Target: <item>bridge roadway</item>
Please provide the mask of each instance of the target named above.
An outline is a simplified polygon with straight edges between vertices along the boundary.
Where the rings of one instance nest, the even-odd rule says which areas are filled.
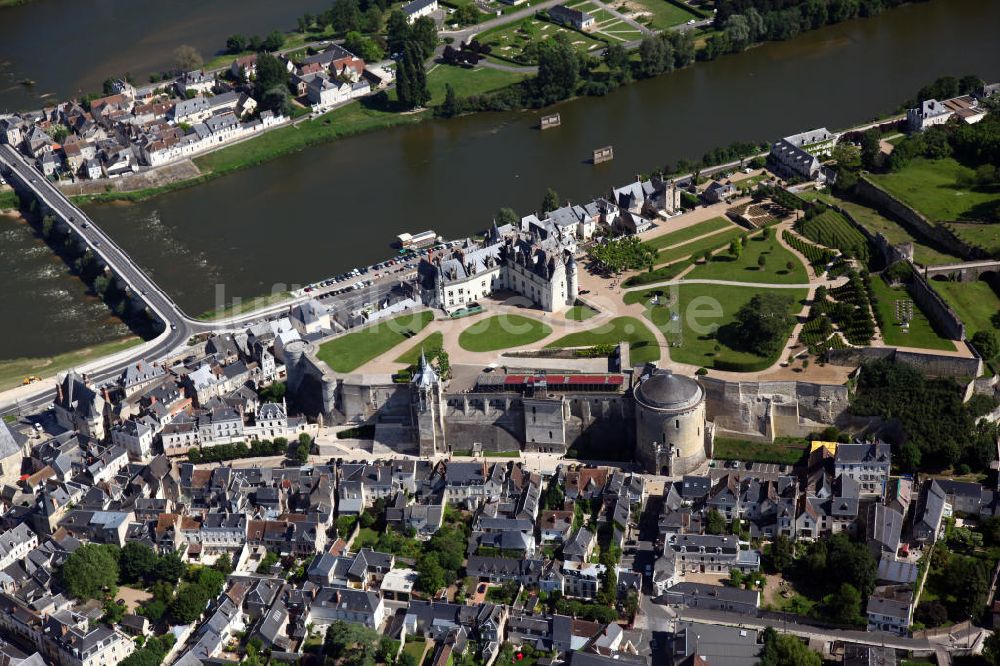
[[[102,230],[24,157],[9,145],[0,144],[0,170],[29,191],[78,236],[129,289],[135,298],[141,299],[155,316],[164,322],[164,330],[158,337],[143,344],[89,365],[88,374],[95,382],[99,383],[118,375],[128,366],[140,360],[150,361],[165,358],[184,346],[193,334],[243,330],[252,325],[287,313],[290,306],[323,294],[307,294],[236,316],[206,320],[196,319],[186,314],[111,237]],[[0,415],[31,413],[45,408],[54,399],[55,389],[47,382],[48,386],[13,404],[0,405]],[[369,289],[350,293],[342,298],[341,307],[351,308],[381,299],[398,280],[398,276],[389,276]]]

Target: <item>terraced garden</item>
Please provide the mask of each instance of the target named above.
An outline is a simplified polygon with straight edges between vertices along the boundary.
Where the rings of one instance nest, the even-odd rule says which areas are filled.
[[[805,241],[798,236],[785,229],[783,232],[783,241],[807,258],[810,264],[816,267],[826,266],[835,256],[835,252],[829,249]]]
[[[842,215],[832,209],[828,209],[810,219],[804,219],[797,224],[797,230],[806,238],[818,244],[837,249],[866,263],[869,257],[869,246],[867,238]]]
[[[633,317],[624,316],[615,318],[593,329],[567,335],[547,345],[548,348],[588,347],[600,345],[616,345],[623,340],[629,342],[631,362],[635,364],[658,361],[660,357],[659,345],[656,337],[643,322]]]
[[[708,237],[686,243],[662,250],[657,254],[656,265],[668,264],[687,257],[698,257],[707,251],[711,251],[729,245],[730,241],[741,236],[746,233],[742,228],[734,227]]]
[[[951,263],[962,260],[921,240],[900,223],[884,216],[873,208],[851,201],[838,198],[827,192],[806,191],[799,194],[802,198],[811,201],[822,201],[829,204],[835,204],[847,212],[861,225],[874,235],[880,233],[892,244],[912,243],[914,248],[914,262],[923,265],[935,265]]]

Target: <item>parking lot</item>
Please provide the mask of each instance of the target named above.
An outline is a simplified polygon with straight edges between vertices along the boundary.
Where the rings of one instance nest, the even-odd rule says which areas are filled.
[[[728,474],[746,472],[752,472],[755,477],[765,480],[773,480],[780,476],[792,474],[792,467],[788,465],[781,465],[774,463],[748,462],[720,460],[716,460],[714,465],[709,471],[713,483]]]

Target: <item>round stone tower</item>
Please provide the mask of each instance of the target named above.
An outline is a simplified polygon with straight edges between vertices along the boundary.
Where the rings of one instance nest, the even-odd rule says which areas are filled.
[[[316,353],[316,347],[312,344],[304,340],[293,340],[285,344],[283,351],[284,353],[287,376],[287,391],[294,396],[298,391],[306,374],[306,370],[303,364],[304,357]]]
[[[691,378],[675,374],[668,370],[656,369],[651,373],[643,376],[633,391],[636,409],[636,458],[648,472],[675,476],[692,472],[707,461],[705,427],[705,394],[701,386]]]

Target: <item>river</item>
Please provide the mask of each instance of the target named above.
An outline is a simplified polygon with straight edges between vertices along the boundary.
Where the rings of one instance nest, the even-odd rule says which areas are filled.
[[[816,126],[845,127],[886,113],[938,75],[974,73],[992,81],[1000,77],[1000,42],[994,35],[1000,20],[1000,3],[983,0],[934,0],[889,11],[878,17],[841,24],[628,86],[604,97],[575,100],[561,105],[562,127],[544,132],[536,130],[538,113],[482,114],[377,132],[311,148],[213,181],[138,204],[89,205],[88,212],[145,266],[190,314],[216,306],[219,293],[226,299],[268,293],[287,284],[301,284],[385,257],[397,232],[431,229],[453,238],[487,227],[494,210],[509,205],[524,214],[539,206],[546,186],[555,187],[565,199],[581,202],[667,162],[698,157],[711,148],[739,140],[767,140]],[[610,144],[615,148],[615,161],[595,167],[587,163],[593,148]]]

